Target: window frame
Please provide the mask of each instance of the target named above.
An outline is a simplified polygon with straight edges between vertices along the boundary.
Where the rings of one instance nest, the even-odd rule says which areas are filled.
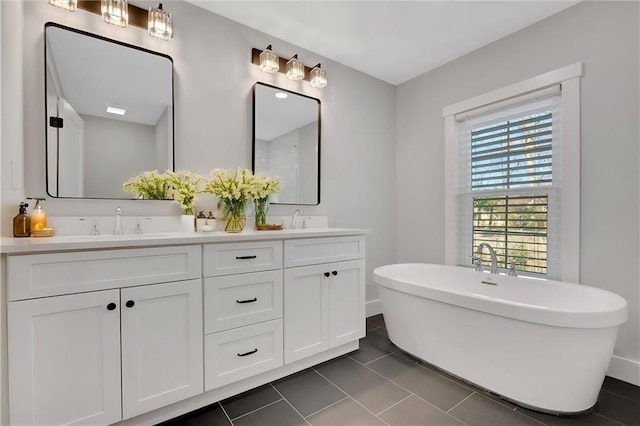
[[[562,177],[562,208],[560,214],[561,228],[559,232],[559,280],[578,283],[580,268],[580,110],[580,78],[583,73],[583,64],[578,62],[483,94],[443,108],[443,114],[445,130],[445,264],[456,265],[456,220],[457,214],[455,180],[457,164],[456,151],[456,126],[455,115],[485,107],[492,109],[500,106],[500,103],[509,103],[512,99],[559,84],[562,86],[561,98],[562,122]]]

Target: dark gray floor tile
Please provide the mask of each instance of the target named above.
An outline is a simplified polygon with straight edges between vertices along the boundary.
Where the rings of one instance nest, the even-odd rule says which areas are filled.
[[[468,425],[496,426],[501,425],[507,426],[528,425],[533,425],[540,426],[540,423],[524,415],[495,402],[476,393],[449,411],[449,414],[455,417]]]
[[[232,420],[237,417],[276,401],[282,398],[274,388],[271,385],[267,384],[222,401],[221,403],[229,416]]]
[[[290,426],[309,425],[285,400],[280,401],[257,410],[239,418],[233,420],[234,426]]]
[[[314,426],[325,426],[346,425],[355,426],[384,425],[385,423],[377,417],[358,404],[352,398],[347,398],[307,418],[307,421]]]
[[[216,403],[211,405],[190,413],[160,424],[160,426],[230,426],[232,425],[223,411],[219,403]]]
[[[397,354],[407,359],[417,360],[411,356],[403,351],[389,340],[386,330],[381,328],[377,328],[368,331],[366,336],[363,340],[368,343],[383,349]]]
[[[603,385],[603,389],[616,394],[632,399],[636,401],[640,401],[640,387],[625,382],[611,377],[607,376],[604,381]]]
[[[432,405],[427,403],[413,395],[378,415],[390,425],[407,425],[411,426],[416,425],[436,425],[440,426],[451,425],[464,425],[463,423]]]
[[[368,367],[372,369],[439,408],[446,411],[452,408],[470,395],[473,391],[441,376],[393,354],[368,364]]]
[[[366,324],[366,331],[368,331],[374,329],[380,328],[380,327],[373,323],[367,321]]]
[[[579,416],[574,416],[570,417],[564,416],[558,416],[546,414],[526,409],[522,407],[519,407],[515,410],[549,426],[620,426],[620,423],[602,416],[594,412]]]
[[[322,375],[339,387],[350,396],[373,412],[377,413],[406,397],[409,393],[350,358],[346,358],[334,363],[324,365],[316,370]]]
[[[381,314],[377,314],[379,315],[372,316],[367,318],[367,322],[369,322],[378,326],[379,327],[386,328],[386,326],[383,315]]]
[[[390,352],[386,350],[372,344],[368,342],[364,339],[361,339],[359,343],[359,348],[357,351],[350,353],[350,357],[363,364],[370,362],[383,356],[390,353]]]
[[[313,370],[309,369],[300,374],[292,375],[273,384],[284,397],[301,415],[305,417],[330,405],[346,397],[347,395]]]
[[[601,390],[595,409],[596,413],[606,417],[628,425],[640,425],[640,402],[615,394],[605,390]]]

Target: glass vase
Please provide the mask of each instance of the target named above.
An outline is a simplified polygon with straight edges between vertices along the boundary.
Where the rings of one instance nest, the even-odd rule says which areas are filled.
[[[267,198],[254,199],[255,215],[255,223],[256,227],[262,226],[266,225],[266,221],[269,204],[269,199]]]
[[[232,233],[237,233],[241,232],[246,224],[245,207],[246,200],[243,199],[238,200],[224,200],[225,208],[225,232]]]

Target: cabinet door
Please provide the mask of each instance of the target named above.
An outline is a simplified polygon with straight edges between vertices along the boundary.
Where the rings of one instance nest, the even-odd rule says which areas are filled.
[[[10,423],[15,425],[108,424],[121,420],[120,343],[120,310],[118,289],[8,303],[8,323]]]
[[[285,269],[284,292],[284,323],[285,363],[289,363],[323,351],[329,348],[329,301],[328,286],[329,282],[327,265],[310,266]]]
[[[364,260],[357,260],[337,263],[329,265],[331,276],[329,283],[330,287],[329,291],[330,321],[330,347],[335,347],[356,340],[365,336],[365,275]]]
[[[203,392],[203,330],[202,307],[202,285],[201,280],[186,281],[121,289],[122,317],[122,383],[123,419],[129,418],[198,394]]]

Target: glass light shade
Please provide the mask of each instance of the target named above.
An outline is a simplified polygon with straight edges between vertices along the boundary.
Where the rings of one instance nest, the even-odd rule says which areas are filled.
[[[274,74],[279,71],[279,60],[278,55],[268,48],[259,54],[260,62],[259,67],[261,71],[268,73]]]
[[[49,0],[49,4],[71,11],[75,11],[77,8],[77,0]]]
[[[298,81],[304,79],[305,73],[304,66],[303,62],[298,59],[294,56],[287,62],[286,67],[286,77],[292,80]]]
[[[111,24],[123,27],[126,27],[128,24],[128,4],[127,0],[101,0],[101,13],[104,21]]]
[[[171,14],[162,9],[162,3],[160,3],[158,7],[150,7],[148,13],[148,32],[150,36],[168,41],[172,36],[172,23]]]
[[[311,70],[310,75],[310,86],[318,88],[323,88],[327,86],[326,71],[320,68],[320,66],[316,66]]]

